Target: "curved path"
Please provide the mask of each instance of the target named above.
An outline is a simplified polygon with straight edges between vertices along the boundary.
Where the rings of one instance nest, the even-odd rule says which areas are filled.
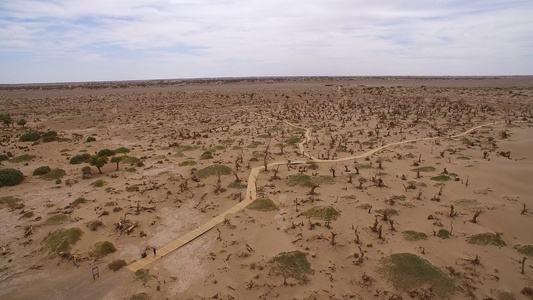
[[[127,268],[134,272],[159,259],[197,238],[217,225],[223,222],[226,216],[237,212],[249,205],[256,197],[256,192],[255,183],[260,171],[264,169],[264,166],[259,166],[252,169],[248,180],[246,196],[244,200],[202,225],[161,248],[157,250],[157,256],[150,255],[127,266]],[[302,155],[317,163],[337,162],[363,158],[367,157],[389,147],[417,141],[425,141],[438,139],[444,137],[434,137],[406,140],[390,143],[355,156],[348,157],[332,160],[324,160],[318,159],[304,152],[304,145],[310,138],[310,130],[293,124],[286,121],[282,121],[289,126],[306,130],[305,135],[306,139],[298,144],[299,150]],[[484,127],[502,123],[504,122],[493,122],[477,126],[457,135],[449,136],[451,138],[457,138],[465,135],[477,129]],[[284,161],[282,162],[275,162],[268,164],[269,168],[274,166],[288,164]],[[305,164],[307,161],[295,161],[290,164]],[[280,121],[269,117],[264,117],[271,120]]]

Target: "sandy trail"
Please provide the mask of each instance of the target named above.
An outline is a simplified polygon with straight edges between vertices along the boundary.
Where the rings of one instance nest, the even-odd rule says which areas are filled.
[[[157,260],[162,258],[170,253],[192,241],[211,229],[224,221],[227,215],[233,214],[243,209],[251,203],[257,198],[256,189],[256,182],[260,171],[265,169],[264,165],[252,168],[248,179],[246,196],[244,200],[207,222],[163,247],[159,249],[156,256],[149,255],[142,259],[138,260],[127,266],[128,269],[134,272]],[[305,145],[310,138],[310,129],[298,126],[287,121],[282,121],[289,126],[306,130],[305,136],[305,140],[299,143],[298,146],[301,154],[316,163],[326,163],[337,162],[365,158],[390,147],[413,142],[434,140],[446,137],[430,137],[393,142],[371,150],[359,155],[331,160],[322,160],[305,153],[304,143]],[[476,126],[458,134],[448,137],[451,138],[457,138],[465,135],[480,128],[503,123],[504,122],[492,122]],[[283,161],[269,163],[267,167],[272,167],[280,165],[285,165],[289,162]],[[293,161],[291,165],[305,164],[305,161]],[[265,116],[261,117],[275,121],[281,121]]]

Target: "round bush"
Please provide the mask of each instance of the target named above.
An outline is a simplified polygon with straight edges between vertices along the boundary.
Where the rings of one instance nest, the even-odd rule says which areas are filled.
[[[20,183],[24,178],[24,176],[22,172],[18,170],[9,168],[8,169],[4,169],[0,170],[0,187],[5,186],[14,186]]]
[[[80,164],[87,161],[91,156],[90,154],[87,153],[76,155],[70,159],[70,164]]]
[[[19,139],[21,142],[32,141],[36,141],[40,139],[41,137],[41,133],[37,131],[32,131],[34,130],[30,131],[29,131],[22,135],[21,136]]]
[[[50,172],[51,170],[52,169],[48,166],[43,166],[39,167],[33,171],[33,176],[39,176],[44,175]]]

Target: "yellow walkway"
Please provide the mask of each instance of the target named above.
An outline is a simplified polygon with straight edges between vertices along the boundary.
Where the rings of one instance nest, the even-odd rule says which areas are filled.
[[[263,165],[252,169],[248,181],[247,190],[245,199],[226,211],[206,223],[157,250],[157,256],[149,254],[144,258],[136,261],[126,267],[134,272],[159,259],[197,238],[217,225],[223,222],[225,218],[228,214],[232,214],[241,210],[250,204],[256,197],[255,183],[260,170],[264,169]],[[349,157],[333,160],[321,160],[309,155],[304,152],[304,145],[310,137],[310,130],[298,126],[285,121],[284,122],[288,125],[293,127],[306,129],[306,140],[299,143],[300,153],[317,163],[336,162],[367,157],[388,147],[418,141],[439,139],[443,137],[438,137],[414,139],[391,143],[356,156]],[[457,135],[450,136],[450,138],[456,138],[467,134],[477,129],[487,126],[498,124],[503,122],[492,122],[487,124],[477,126]],[[279,165],[284,165],[288,162],[275,162],[268,164],[268,168]],[[296,164],[306,163],[302,161],[293,162],[291,163]],[[279,121],[268,117],[264,118]]]

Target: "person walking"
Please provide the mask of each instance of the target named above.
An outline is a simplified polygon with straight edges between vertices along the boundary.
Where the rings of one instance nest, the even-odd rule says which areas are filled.
[[[153,248],[153,253],[155,257],[156,255],[156,250],[157,249]]]

